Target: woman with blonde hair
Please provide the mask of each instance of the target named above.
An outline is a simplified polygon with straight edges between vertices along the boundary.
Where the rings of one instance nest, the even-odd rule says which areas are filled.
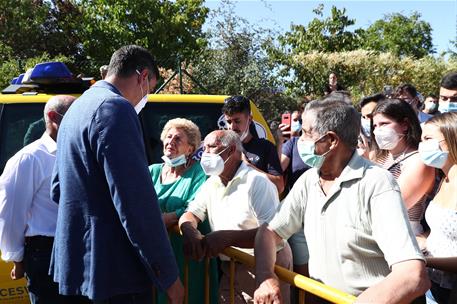
[[[426,255],[429,274],[432,283],[431,292],[435,300],[439,303],[457,303],[457,298],[451,299],[451,291],[457,289],[457,112],[450,112],[436,115],[425,123],[423,127],[422,140],[419,146],[419,153],[421,158],[426,165],[439,169],[443,172],[444,176],[435,195],[427,208],[425,216],[431,232],[417,237],[420,245]]]
[[[163,144],[163,157],[164,163],[150,165],[150,172],[163,216],[163,220],[167,228],[177,225],[180,217],[185,211],[189,202],[193,200],[197,191],[207,178],[199,162],[193,159],[193,155],[200,145],[201,141],[201,135],[198,126],[191,121],[183,118],[175,118],[166,123],[161,134],[161,140]],[[188,284],[188,303],[200,303],[204,297],[204,285],[205,277],[204,262],[189,261],[189,273],[192,277]],[[180,271],[182,281],[185,281],[183,276],[185,261],[182,246],[182,237],[172,232],[170,239]],[[213,258],[210,263],[210,298],[212,304],[217,302],[217,273],[216,262]],[[202,222],[198,227],[203,236],[211,231],[208,222]],[[166,303],[166,295],[159,292],[158,303]]]

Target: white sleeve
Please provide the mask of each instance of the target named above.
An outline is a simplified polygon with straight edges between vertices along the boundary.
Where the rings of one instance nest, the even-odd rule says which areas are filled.
[[[31,208],[35,190],[34,178],[40,173],[32,155],[23,154],[23,155],[10,159],[7,164],[3,173],[0,178],[0,244],[1,258],[6,261],[12,261],[19,262],[23,260],[25,232],[27,225],[28,215]]]
[[[293,187],[285,199],[280,203],[280,207],[279,209],[273,218],[269,223],[269,227],[279,235],[282,239],[287,239],[302,228],[304,217],[304,212],[307,201],[306,188],[306,178],[307,174],[305,173],[296,181]]]
[[[257,219],[259,225],[260,225],[271,220],[275,214],[278,206],[279,206],[279,200],[276,186],[266,177],[258,175],[253,178],[252,182],[252,186],[250,188],[250,205],[252,211]]]
[[[207,207],[209,198],[208,185],[210,181],[210,179],[209,179],[203,183],[195,195],[195,197],[193,201],[189,202],[186,212],[190,212],[200,219],[202,222],[206,219],[207,213]]]

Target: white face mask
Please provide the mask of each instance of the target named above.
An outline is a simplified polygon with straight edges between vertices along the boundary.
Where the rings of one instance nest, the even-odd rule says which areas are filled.
[[[149,82],[147,82],[147,86],[148,88],[146,94],[147,95],[143,95],[144,93],[142,89],[142,86],[140,85],[141,92],[142,98],[137,105],[134,106],[134,108],[137,114],[141,113],[140,112],[144,107],[147,103],[149,90]],[[137,69],[136,72],[139,75],[141,75],[139,71]]]
[[[205,174],[211,176],[215,176],[219,175],[224,171],[224,167],[225,163],[230,157],[224,162],[224,161],[220,155],[223,152],[228,149],[228,147],[216,154],[204,152],[203,153],[201,157],[200,163]]]
[[[429,102],[425,104],[425,109],[429,111],[434,111],[438,109],[438,105],[437,104],[432,102]]]
[[[183,165],[187,163],[187,159],[185,154],[183,154],[171,159],[163,154],[162,159],[165,163],[166,164],[170,167],[177,167],[181,165]]]
[[[380,149],[387,150],[391,150],[396,147],[399,142],[404,135],[400,134],[399,134],[393,129],[389,127],[379,127],[374,130],[374,133],[376,142]]]
[[[247,123],[246,127],[244,131],[240,136],[240,139],[242,143],[244,139],[248,136],[249,132],[249,128],[250,122],[247,122]]]

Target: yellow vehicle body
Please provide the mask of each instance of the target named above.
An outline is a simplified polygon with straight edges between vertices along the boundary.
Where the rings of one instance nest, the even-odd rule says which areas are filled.
[[[225,128],[223,116],[220,109],[228,96],[222,95],[188,95],[166,94],[149,94],[148,99],[148,104],[140,116],[145,136],[146,149],[150,148],[152,156],[148,157],[150,163],[157,162],[157,155],[162,152],[159,144],[161,128],[165,122],[172,118],[192,113],[191,117],[185,117],[194,121],[200,128],[203,136],[214,128]],[[43,108],[48,99],[55,95],[31,92],[20,94],[0,94],[0,172],[3,172],[4,165],[8,159],[24,146],[23,139],[26,132],[31,123],[35,122],[43,116]],[[13,264],[0,261],[0,304],[16,304],[29,303],[25,278],[14,282],[10,278],[10,272]],[[273,137],[267,123],[256,106],[251,101],[251,110],[256,131],[259,137],[266,138],[274,143]],[[157,109],[163,109],[163,115],[157,114]],[[33,111],[33,115],[28,112]],[[155,146],[151,147],[152,142]]]

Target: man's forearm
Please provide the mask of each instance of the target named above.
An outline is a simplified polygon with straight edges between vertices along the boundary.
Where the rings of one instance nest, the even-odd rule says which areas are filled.
[[[449,272],[457,273],[457,257],[426,257],[427,265],[427,266]]]
[[[197,229],[198,223],[195,216],[190,212],[185,212],[180,218],[178,223],[181,230],[182,231],[183,224],[187,224],[183,226],[189,228],[189,226],[195,228],[193,229]]]
[[[274,267],[276,260],[276,245],[282,240],[274,232],[268,229],[266,223],[258,228],[258,231],[255,238],[255,251],[254,249],[256,260],[255,270],[256,272],[256,283],[258,287],[262,282],[271,277],[275,277],[274,272]]]
[[[278,194],[282,193],[284,190],[284,180],[282,176],[277,176],[270,174],[266,173],[266,174],[269,179],[276,187],[278,191]]]
[[[229,239],[230,246],[233,246],[243,248],[254,248],[254,241],[258,230],[256,227],[255,229],[245,230],[231,230],[227,231],[225,236]]]

